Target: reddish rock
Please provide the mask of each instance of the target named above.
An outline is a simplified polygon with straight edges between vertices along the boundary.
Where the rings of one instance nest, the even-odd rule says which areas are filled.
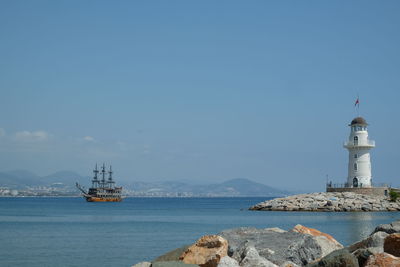
[[[368,259],[364,267],[399,267],[400,265],[400,258],[398,257],[396,257],[387,253],[380,253],[372,255],[368,258]]]
[[[394,233],[387,236],[384,241],[384,252],[385,252],[397,257],[400,257],[400,233]]]
[[[202,237],[194,244],[187,249],[180,257],[183,262],[189,264],[196,264],[202,267],[216,267],[220,261],[223,257],[227,256],[228,248],[228,243],[225,239],[220,236],[216,235],[209,235]]]
[[[319,236],[323,236],[327,238],[330,241],[338,245],[340,246],[338,247],[343,247],[339,242],[330,235],[326,233],[324,233],[316,229],[306,227],[302,225],[298,224],[291,230],[294,232],[296,232],[311,235],[316,237]]]

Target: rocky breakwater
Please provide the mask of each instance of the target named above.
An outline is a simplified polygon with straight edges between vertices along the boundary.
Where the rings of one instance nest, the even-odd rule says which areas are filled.
[[[350,192],[328,192],[326,193],[316,193],[295,195],[282,198],[277,198],[256,204],[255,206],[250,207],[250,210],[279,211],[317,211],[338,212],[361,211],[400,211],[400,202],[390,202],[389,198],[384,196],[374,196],[358,194]]]
[[[331,267],[400,267],[400,220],[392,223],[378,226],[368,237],[345,248],[330,235],[311,228],[299,225],[288,231],[277,228],[258,229],[254,228],[241,228],[226,230],[217,235],[204,236],[195,243],[172,251],[159,257],[152,262],[141,262],[132,267],[184,267],[188,266],[213,267],[295,267],[299,266],[314,267],[322,266]]]
[[[152,262],[143,262],[133,266],[135,267],[169,267],[190,266],[213,267],[252,267],[261,266],[272,267],[283,266],[287,267],[302,266],[319,259],[329,254],[331,252],[344,247],[331,236],[314,229],[298,225],[291,230],[287,231],[277,228],[258,229],[254,228],[241,228],[226,230],[216,235],[205,236],[200,238],[196,243],[172,251],[159,257]]]

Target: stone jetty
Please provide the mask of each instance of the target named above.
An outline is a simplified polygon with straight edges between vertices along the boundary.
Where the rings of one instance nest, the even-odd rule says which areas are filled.
[[[350,192],[324,192],[320,193],[315,193],[294,195],[282,198],[277,198],[259,203],[254,206],[250,207],[250,210],[275,211],[312,211],[335,212],[348,212],[361,211],[365,212],[374,211],[400,211],[400,202],[390,202],[389,198],[385,196],[369,195],[358,194]]]
[[[260,229],[247,227],[225,230],[217,235],[202,236],[198,241],[191,245],[176,249],[159,257],[151,262],[141,262],[131,267],[187,267],[191,266],[210,267],[298,267],[302,266],[311,267],[325,266],[330,267],[344,266],[349,267],[370,267],[374,266],[381,267],[400,267],[400,219],[390,224],[379,225],[368,237],[345,248],[330,235],[301,225],[296,225],[293,229],[286,231],[279,228],[272,228]]]

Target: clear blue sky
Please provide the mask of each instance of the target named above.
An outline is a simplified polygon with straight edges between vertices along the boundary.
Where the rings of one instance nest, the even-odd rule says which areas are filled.
[[[374,182],[388,182],[400,186],[398,174],[400,143],[399,137],[400,61],[400,1],[177,1],[0,1],[0,170],[25,169],[44,175],[59,170],[72,170],[88,176],[95,162],[112,163],[119,179],[135,181],[178,180],[202,183],[243,177],[284,189],[323,190],[327,174],[338,182],[344,182],[347,174],[347,151],[341,147],[349,132],[347,125],[357,114],[354,108],[355,98],[360,95],[360,113],[370,124],[370,138],[376,140],[378,146],[371,152]]]

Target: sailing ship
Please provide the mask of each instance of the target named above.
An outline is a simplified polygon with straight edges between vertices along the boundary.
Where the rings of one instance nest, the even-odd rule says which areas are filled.
[[[112,173],[113,175],[111,164],[108,172],[106,170],[104,162],[101,171],[101,179],[98,178],[99,171],[96,164],[94,171],[93,169],[94,176],[92,180],[92,187],[87,191],[80,185],[76,182],[76,187],[82,192],[82,196],[89,202],[119,202],[123,200],[121,195],[122,191],[122,187],[116,187],[115,182],[112,177]],[[106,178],[106,173],[108,173],[108,180]]]

